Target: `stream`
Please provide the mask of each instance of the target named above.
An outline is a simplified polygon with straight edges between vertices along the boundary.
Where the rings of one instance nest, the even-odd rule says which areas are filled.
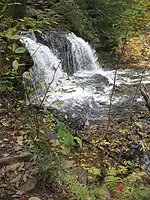
[[[108,117],[108,112],[112,90],[114,82],[114,77],[115,71],[111,70],[103,69],[98,62],[98,59],[95,51],[86,41],[72,33],[63,33],[51,32],[47,34],[36,34],[24,33],[21,38],[21,41],[25,46],[32,57],[34,64],[30,69],[31,82],[30,87],[32,88],[33,98],[29,100],[34,104],[40,105],[41,101],[43,101],[43,106],[51,108],[65,114],[67,116],[72,119],[81,118],[88,124],[89,122],[104,119]],[[142,84],[150,84],[150,71],[141,69],[132,69],[122,70],[118,70],[115,85],[116,85],[112,101],[112,112],[114,117],[125,116],[130,112],[130,105],[132,101],[134,109],[138,112],[138,111],[145,109],[144,102],[140,94],[135,95],[135,92],[142,78]]]

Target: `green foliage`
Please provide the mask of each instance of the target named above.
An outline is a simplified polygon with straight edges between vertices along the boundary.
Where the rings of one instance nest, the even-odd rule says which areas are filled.
[[[85,0],[81,1],[77,0],[67,0],[63,1],[59,0],[58,1],[52,0],[50,7],[50,13],[53,9],[53,16],[58,15],[57,21],[60,29],[68,29],[85,38],[92,41],[97,49],[102,47],[106,49],[113,48],[122,38],[126,38],[130,35],[137,32],[142,32],[148,28],[150,15],[149,14],[149,0],[144,1],[140,0],[141,1],[133,0],[111,0],[107,1],[103,0],[96,0],[92,1],[92,5],[90,0]],[[48,7],[48,1],[46,4]]]
[[[57,134],[60,139],[60,140],[64,141],[65,145],[66,145],[70,148],[74,147],[75,143],[75,139],[77,143],[80,147],[81,149],[82,147],[82,140],[78,137],[74,137],[70,131],[66,128],[64,124],[60,123],[59,122],[56,126],[56,130]]]
[[[49,149],[48,146],[48,142],[43,138],[36,139],[35,137],[34,141],[33,150],[34,155],[34,159],[36,163],[39,170],[39,178],[41,181],[50,183],[51,182],[56,181],[56,179],[58,171],[58,165],[56,157],[54,157],[52,153]]]
[[[110,168],[107,175],[105,179],[105,183],[108,188],[111,192],[115,192],[116,190],[117,185],[121,179],[118,175],[117,177],[117,170],[114,168]]]
[[[12,82],[8,80],[0,80],[0,94],[4,93],[2,94],[10,92],[14,89]]]
[[[10,5],[9,3],[7,6],[8,1],[1,4],[0,7],[2,6],[4,9],[1,10],[0,15],[0,44],[1,42],[0,51],[0,55],[2,55],[0,59],[0,75],[2,78],[0,81],[0,91],[8,94],[8,93],[13,91],[16,90],[16,91],[20,89],[21,84],[23,88],[21,77],[22,73],[25,71],[26,65],[24,62],[25,58],[26,58],[27,54],[26,48],[21,44],[20,40],[21,32],[26,31],[28,31],[33,32],[33,28],[35,30],[41,31],[40,30],[43,25],[35,20],[27,17],[20,19],[22,18],[16,18],[12,16],[7,13],[7,9]],[[17,11],[13,10],[15,11],[17,15]],[[6,80],[3,80],[3,76],[4,78]]]
[[[85,186],[79,183],[78,181],[72,174],[68,173],[69,174],[65,173],[64,180],[66,181],[70,188],[72,192],[73,193],[74,193],[78,200],[88,200],[88,199],[92,200],[96,200],[96,199],[89,189]]]
[[[58,1],[60,2],[51,7],[59,14],[63,16],[64,20],[64,27],[65,27],[70,30],[81,36],[89,38],[94,37],[93,32],[94,30],[91,22],[90,17],[87,17],[87,12],[80,7],[81,1],[80,4],[78,4],[74,1],[73,0],[69,1]]]
[[[148,200],[150,197],[150,192],[149,187],[146,186],[142,181],[141,174],[137,171],[130,174],[125,178],[124,175],[123,174],[127,172],[127,168],[125,167],[120,166],[118,169],[112,168],[109,169],[106,177],[105,178],[105,185],[106,185],[110,192],[115,194],[117,200],[127,200],[125,199],[134,200],[132,199],[139,200]],[[122,176],[122,177],[118,174],[123,173]],[[122,178],[123,176],[124,178]]]

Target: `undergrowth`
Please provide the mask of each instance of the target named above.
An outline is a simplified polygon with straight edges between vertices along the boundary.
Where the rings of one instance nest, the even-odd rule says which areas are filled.
[[[28,115],[27,128],[27,133],[32,142],[32,146],[30,143],[30,147],[33,153],[35,162],[39,169],[39,180],[41,185],[45,187],[56,188],[60,188],[66,191],[68,196],[67,199],[90,200],[96,200],[94,199],[104,200],[113,198],[117,200],[149,200],[150,196],[149,184],[145,181],[148,179],[148,174],[139,168],[135,169],[130,166],[125,166],[115,162],[113,163],[118,166],[113,166],[111,159],[108,162],[108,157],[104,158],[104,162],[106,158],[107,167],[106,168],[106,173],[104,179],[101,183],[96,181],[97,177],[101,174],[101,169],[96,166],[91,167],[88,163],[88,157],[86,161],[87,165],[82,163],[82,159],[78,167],[87,172],[87,181],[88,182],[84,183],[77,178],[84,175],[75,174],[71,171],[79,164],[71,165],[69,168],[65,169],[63,164],[64,160],[68,161],[73,158],[72,155],[78,153],[80,148],[80,154],[83,154],[82,150],[85,146],[84,142],[79,138],[78,147],[74,141],[74,137],[72,133],[64,124],[60,123],[51,115],[49,115],[49,112],[42,110],[33,115]],[[48,126],[48,135],[45,135],[46,129],[45,125]],[[39,118],[35,118],[36,115]],[[130,172],[128,167],[130,167]]]

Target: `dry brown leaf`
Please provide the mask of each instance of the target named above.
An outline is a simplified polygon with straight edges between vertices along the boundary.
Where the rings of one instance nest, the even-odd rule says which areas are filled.
[[[64,169],[68,169],[73,167],[75,163],[75,161],[71,160],[63,160],[62,163],[62,165]]]
[[[26,193],[34,189],[36,185],[37,181],[35,178],[31,178],[33,179],[28,179],[28,181],[22,185],[21,184],[20,189],[17,193],[17,194],[21,195]]]
[[[19,174],[17,176],[9,181],[11,183],[16,183],[20,181],[22,176],[23,175]],[[19,184],[18,183],[18,185],[19,185]]]
[[[16,163],[11,165],[8,165],[6,168],[6,172],[11,172],[15,171],[20,167],[21,163],[19,162]]]
[[[17,139],[17,143],[19,146],[23,146],[23,140],[24,140],[23,136],[18,136]]]
[[[4,153],[3,156],[4,157],[8,157],[10,155],[8,153]]]
[[[2,122],[2,125],[6,127],[9,127],[10,123],[9,121],[5,121],[7,122]]]
[[[18,171],[22,171],[26,169],[22,168],[24,167],[24,162],[21,162],[19,167],[18,170]]]
[[[61,152],[63,155],[67,155],[69,152],[69,148],[64,147],[66,146],[61,146]]]
[[[23,181],[26,182],[27,182],[28,178],[29,174],[28,176],[28,172],[27,170],[23,176]]]
[[[32,197],[28,199],[31,200],[42,200],[37,197]]]
[[[51,142],[53,147],[59,146],[60,145],[60,141],[55,139],[51,139],[50,142]]]

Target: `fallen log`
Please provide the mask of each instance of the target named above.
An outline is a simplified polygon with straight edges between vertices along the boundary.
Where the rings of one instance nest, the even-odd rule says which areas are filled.
[[[140,90],[143,97],[145,101],[145,104],[149,111],[150,111],[150,95],[145,85],[141,85]]]

